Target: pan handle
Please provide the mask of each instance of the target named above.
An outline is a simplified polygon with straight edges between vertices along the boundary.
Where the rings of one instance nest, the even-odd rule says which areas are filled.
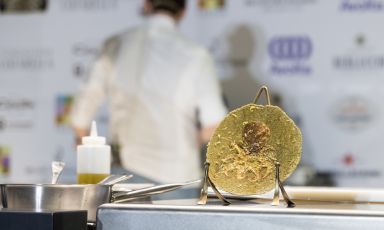
[[[158,194],[169,192],[183,187],[186,186],[201,182],[201,180],[194,180],[196,181],[192,181],[184,183],[179,183],[160,185],[155,186],[131,191],[123,192],[117,192],[112,195],[112,202],[115,203],[121,203],[129,201],[136,199],[145,197]]]
[[[98,182],[98,184],[107,185],[114,185],[120,182],[128,180],[133,177],[133,175],[129,175],[125,174],[121,175],[116,174],[112,174],[110,175],[102,180],[103,181]]]

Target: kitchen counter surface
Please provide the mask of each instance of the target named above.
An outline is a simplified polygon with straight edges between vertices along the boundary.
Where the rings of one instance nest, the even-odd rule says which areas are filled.
[[[197,200],[191,199],[186,200],[156,200],[151,203],[135,204],[110,204],[102,205],[98,211],[98,230],[149,229],[239,229],[243,230],[252,229],[349,229],[384,229],[384,203],[360,202],[361,203],[343,202],[296,201],[297,206],[294,208],[286,208],[284,202],[281,202],[280,206],[271,206],[269,199],[237,200],[231,200],[232,204],[229,206],[222,206],[219,200],[214,199],[210,199],[207,205],[196,205]]]

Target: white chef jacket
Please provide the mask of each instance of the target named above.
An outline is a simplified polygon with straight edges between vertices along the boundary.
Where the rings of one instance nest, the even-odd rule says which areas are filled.
[[[89,127],[90,122],[102,100],[107,96],[110,112],[111,128],[116,135],[121,147],[121,160],[124,167],[132,171],[159,182],[172,182],[192,180],[201,177],[201,168],[199,156],[198,130],[196,126],[197,118],[204,127],[219,123],[226,114],[226,110],[221,99],[221,93],[211,57],[206,50],[183,37],[177,30],[173,19],[164,15],[157,15],[150,18],[144,25],[113,37],[106,42],[103,49],[92,70],[89,81],[76,100],[72,113],[71,122],[76,127],[85,128]]]

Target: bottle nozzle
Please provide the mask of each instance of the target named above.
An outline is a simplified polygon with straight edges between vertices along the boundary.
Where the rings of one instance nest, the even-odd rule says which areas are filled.
[[[83,137],[82,140],[83,144],[100,145],[102,145],[106,143],[106,141],[104,137],[98,136],[96,121],[92,121],[91,129],[90,131],[90,135],[88,136]]]
[[[96,121],[93,120],[92,123],[91,127],[90,136],[94,137],[97,136],[98,136],[97,128]]]

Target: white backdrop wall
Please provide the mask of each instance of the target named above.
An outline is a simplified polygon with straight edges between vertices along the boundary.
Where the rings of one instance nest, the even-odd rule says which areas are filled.
[[[384,55],[384,33],[381,26],[384,19],[384,0],[190,0],[187,17],[180,26],[183,33],[210,49],[215,59],[225,96],[231,109],[251,101],[260,84],[268,84],[271,91],[281,99],[280,103],[302,128],[304,136],[303,162],[312,166],[318,170],[332,172],[337,178],[338,185],[349,186],[384,186],[383,152],[381,146],[384,127],[383,115]],[[89,68],[97,54],[101,44],[108,37],[125,29],[138,24],[143,20],[140,14],[141,0],[49,0],[45,9],[28,12],[0,10],[0,181],[25,182],[48,182],[50,175],[50,161],[55,160],[65,160],[68,166],[63,181],[74,181],[75,155],[72,130],[68,127],[68,113],[74,96],[85,82]],[[97,116],[103,132],[106,136],[107,113],[102,112]]]

